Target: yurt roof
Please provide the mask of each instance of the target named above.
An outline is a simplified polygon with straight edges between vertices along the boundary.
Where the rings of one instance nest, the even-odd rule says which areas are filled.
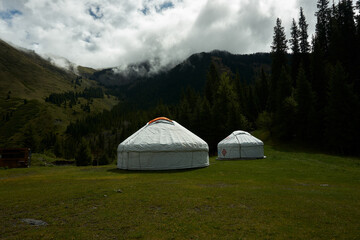
[[[246,146],[263,145],[263,142],[255,137],[253,136],[249,133],[245,131],[237,130],[232,133],[224,139],[217,144],[220,145],[239,145]]]
[[[118,146],[118,150],[123,151],[157,152],[180,151],[208,151],[208,146],[206,142],[196,135],[185,128],[175,121],[164,117],[159,117],[161,118],[156,118],[150,121],[143,127],[136,132],[125,140]]]

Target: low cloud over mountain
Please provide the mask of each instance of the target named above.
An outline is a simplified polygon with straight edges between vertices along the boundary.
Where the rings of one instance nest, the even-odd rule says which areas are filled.
[[[269,51],[272,38],[273,27],[278,16],[282,19],[288,33],[292,17],[298,19],[299,7],[303,5],[309,26],[309,34],[313,32],[314,27],[316,3],[303,0],[256,0],[252,1],[246,0],[233,1],[219,0],[201,0],[197,1],[183,0],[136,0],[132,1],[118,0],[106,0],[102,1],[88,0],[73,1],[69,0],[58,1],[38,0],[22,0],[18,1],[0,1],[0,38],[22,47],[34,50],[40,54],[50,54],[64,57],[77,64],[97,68],[123,66],[132,63],[148,61],[157,61],[160,66],[179,61],[196,52],[209,51],[216,49],[226,50],[233,53],[248,53]]]

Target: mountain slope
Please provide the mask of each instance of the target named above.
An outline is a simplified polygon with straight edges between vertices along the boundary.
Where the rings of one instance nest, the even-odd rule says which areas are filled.
[[[76,75],[56,67],[47,61],[30,51],[27,52],[19,50],[0,40],[0,96],[6,96],[10,91],[12,96],[28,99],[41,99],[50,92],[60,92],[68,90],[71,90],[72,86],[71,81],[75,79]]]
[[[251,82],[257,77],[263,67],[265,71],[269,71],[271,62],[270,54],[262,53],[247,55],[236,55],[222,51],[213,51],[209,53],[202,53],[194,54],[184,61],[167,71],[161,71],[156,74],[146,73],[138,74],[134,71],[130,72],[132,74],[116,73],[111,69],[105,69],[94,73],[90,78],[108,87],[119,90],[115,94],[119,95],[138,106],[144,107],[154,105],[160,100],[166,103],[174,103],[178,101],[181,94],[181,90],[190,87],[197,91],[202,92],[206,81],[206,77],[210,64],[214,63],[219,73],[227,72],[234,77],[237,72],[243,81]],[[137,69],[151,69],[145,63],[145,67],[137,66]],[[132,70],[136,67],[131,66]],[[129,72],[128,68],[126,71]]]

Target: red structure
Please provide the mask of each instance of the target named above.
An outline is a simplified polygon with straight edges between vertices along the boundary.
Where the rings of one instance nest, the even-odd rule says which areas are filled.
[[[16,168],[23,167],[30,167],[31,159],[31,152],[30,148],[7,148],[9,149],[4,148],[0,148],[0,167]]]

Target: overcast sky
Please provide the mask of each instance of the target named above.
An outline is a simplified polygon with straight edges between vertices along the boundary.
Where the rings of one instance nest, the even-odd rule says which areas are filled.
[[[273,34],[273,29],[277,17],[281,18],[288,37],[292,18],[299,19],[299,6],[303,7],[309,27],[309,35],[313,34],[316,20],[314,14],[316,10],[316,0],[310,0],[0,0],[0,38],[21,47],[33,50],[39,54],[60,56],[64,57],[77,64],[96,68],[113,67],[146,60],[158,59],[161,65],[182,60],[195,53],[217,49],[239,54],[262,52],[269,52]]]

